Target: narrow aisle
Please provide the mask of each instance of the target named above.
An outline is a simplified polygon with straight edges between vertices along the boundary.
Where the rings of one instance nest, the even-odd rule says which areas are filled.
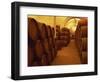
[[[52,65],[60,65],[73,64],[81,64],[79,56],[79,54],[75,45],[75,44],[74,40],[71,40],[67,47],[62,48],[60,51],[58,51],[57,57],[55,59],[52,63]]]

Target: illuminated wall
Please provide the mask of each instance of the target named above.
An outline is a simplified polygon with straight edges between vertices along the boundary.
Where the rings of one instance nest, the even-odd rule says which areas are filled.
[[[36,16],[33,15],[33,16],[32,15],[28,15],[28,17],[34,18],[36,20],[40,22],[45,23],[46,25],[50,25],[51,27],[55,27],[56,25],[60,25],[61,29],[62,27],[65,27],[71,30],[70,31],[71,33],[75,32],[77,25],[79,19],[78,18],[73,18],[68,16],[38,16],[37,14]],[[69,21],[66,20],[68,19]],[[72,18],[71,20],[70,18]],[[69,19],[70,19],[70,20]],[[67,22],[66,21],[67,21]]]
[[[73,18],[67,22],[65,26],[66,27],[71,30],[69,31],[72,33],[74,33],[77,27],[79,19],[77,18]]]
[[[46,25],[50,25],[50,26],[54,27],[54,17],[52,16],[29,16],[29,17],[33,18],[38,21],[46,24]]]

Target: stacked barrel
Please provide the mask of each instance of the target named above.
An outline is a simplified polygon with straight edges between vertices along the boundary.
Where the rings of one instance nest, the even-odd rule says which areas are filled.
[[[87,26],[88,22],[87,24],[87,18],[84,18],[80,19],[80,20],[78,24],[78,26],[75,33],[75,37],[76,45],[78,49],[80,55],[81,61],[83,64],[87,64],[87,60],[88,54],[87,56],[88,52],[88,47],[87,42],[88,44],[88,40],[87,36],[88,38],[87,34],[88,36],[88,31],[86,30],[88,30]]]
[[[64,27],[60,29],[60,26],[56,26],[56,42],[57,50],[59,50],[63,47],[65,47],[69,44],[70,40],[70,33],[69,29],[68,29]]]
[[[61,29],[61,32],[60,36],[62,47],[64,47],[68,45],[70,41],[70,33],[69,29],[68,29],[64,27]]]
[[[55,43],[54,32],[54,28],[51,28],[48,24],[47,27],[47,31],[45,32],[47,32],[46,36],[47,34],[48,44],[49,42],[49,47],[51,55],[52,56],[48,58],[51,58],[50,61],[51,62],[55,57],[57,53]]]
[[[54,32],[53,33],[54,29],[49,26],[44,24],[45,23],[41,23],[32,18],[28,18],[28,66],[37,66],[50,65],[56,55],[57,54],[55,45]]]
[[[61,48],[61,41],[60,36],[61,32],[60,27],[59,25],[56,25],[56,44],[57,50],[60,50]]]

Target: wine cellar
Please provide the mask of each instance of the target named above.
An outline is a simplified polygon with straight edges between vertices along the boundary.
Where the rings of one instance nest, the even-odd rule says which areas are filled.
[[[86,17],[82,17],[64,16],[48,16],[28,15],[27,19],[28,21],[28,65],[29,67],[34,66],[44,66],[61,65],[69,65],[84,64],[88,64],[88,18]]]

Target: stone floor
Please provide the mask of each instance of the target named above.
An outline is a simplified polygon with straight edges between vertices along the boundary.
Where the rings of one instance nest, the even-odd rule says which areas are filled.
[[[79,54],[76,47],[74,40],[71,40],[67,47],[63,47],[62,49],[58,51],[57,57],[55,59],[52,63],[52,65],[69,65],[73,64],[71,65],[76,64],[81,64]]]

